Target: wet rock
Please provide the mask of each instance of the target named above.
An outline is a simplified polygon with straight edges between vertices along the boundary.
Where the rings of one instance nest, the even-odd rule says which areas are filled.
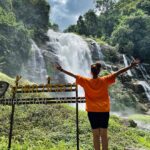
[[[97,42],[92,39],[86,39],[86,40],[91,51],[92,56],[92,60],[94,61],[98,61],[103,60],[103,56],[104,57],[101,51],[101,48],[99,44],[97,43],[95,43]]]
[[[143,149],[133,148],[127,147],[123,150],[141,150]]]
[[[143,64],[143,65],[149,75],[150,75],[150,64],[144,63]]]
[[[112,70],[114,71],[118,71],[120,69],[116,66],[112,66]]]
[[[144,93],[145,91],[142,85],[137,83],[133,83],[133,87],[132,87],[134,91],[134,92],[139,93]]]
[[[137,123],[133,120],[124,119],[120,122],[127,127],[132,127],[133,128],[137,127]]]
[[[139,100],[142,102],[137,104],[137,109],[144,113],[147,113],[148,111],[148,105],[146,104],[142,104],[143,102],[143,100]]]
[[[119,59],[120,55],[117,50],[116,47],[113,47],[107,44],[103,45],[102,44],[101,49],[103,54],[104,54],[106,62],[107,61],[109,61],[114,63],[118,62],[122,63],[120,61],[120,57]]]
[[[128,127],[133,127],[133,128],[137,127],[137,123],[133,120],[129,120],[130,126]]]
[[[150,115],[150,107],[146,113],[148,115]]]
[[[125,84],[128,88],[132,88],[132,84],[131,86],[132,82],[131,84],[132,78],[132,77],[126,74],[123,74],[119,76],[120,81]]]

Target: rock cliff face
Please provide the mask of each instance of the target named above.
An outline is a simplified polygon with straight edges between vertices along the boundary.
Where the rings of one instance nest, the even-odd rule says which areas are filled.
[[[0,0],[0,44],[1,42],[0,49],[0,71],[1,71],[9,75],[14,76],[19,72],[21,68],[23,63],[26,62],[29,57],[30,53],[31,45],[30,39],[32,38],[36,40],[39,44],[45,38],[44,34],[48,28],[49,16],[49,11],[50,7],[46,1],[44,0],[12,0]]]

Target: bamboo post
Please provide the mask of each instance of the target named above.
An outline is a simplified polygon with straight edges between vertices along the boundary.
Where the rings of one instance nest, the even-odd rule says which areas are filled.
[[[50,84],[50,82],[51,78],[49,76],[47,79],[47,83]]]
[[[12,135],[14,120],[14,115],[15,109],[15,105],[13,101],[14,101],[16,93],[16,89],[14,87],[13,91],[12,102],[12,109],[10,117],[10,126],[9,137],[8,150],[10,150],[11,146]],[[15,80],[16,88],[18,87],[18,83],[21,78],[21,76],[16,76],[16,82]]]

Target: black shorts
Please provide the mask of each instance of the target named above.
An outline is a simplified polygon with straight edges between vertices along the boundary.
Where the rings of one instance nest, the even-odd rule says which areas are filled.
[[[109,116],[109,112],[88,112],[88,116],[92,129],[103,128],[108,128]]]

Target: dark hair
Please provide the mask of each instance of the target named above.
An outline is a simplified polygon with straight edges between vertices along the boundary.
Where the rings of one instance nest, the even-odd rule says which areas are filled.
[[[93,75],[94,76],[98,76],[99,73],[101,68],[101,64],[98,62],[96,63],[91,65],[91,71]]]

